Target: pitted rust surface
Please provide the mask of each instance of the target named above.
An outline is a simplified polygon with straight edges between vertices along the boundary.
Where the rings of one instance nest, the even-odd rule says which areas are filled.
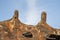
[[[52,28],[51,26],[46,23],[46,12],[42,12],[41,19],[41,21],[36,25],[28,25],[23,23],[18,19],[18,15],[19,15],[17,10],[15,10],[14,15],[11,19],[0,22],[0,40],[47,40],[45,39],[49,36],[47,35],[54,34],[58,34],[58,30],[57,32],[56,29]]]

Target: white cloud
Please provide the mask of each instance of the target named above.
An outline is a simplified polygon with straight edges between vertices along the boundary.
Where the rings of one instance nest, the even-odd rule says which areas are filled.
[[[26,0],[29,8],[34,8],[37,0]]]
[[[35,5],[36,4],[36,0],[26,0],[28,5],[28,9],[26,17],[27,20],[26,24],[32,24],[32,25],[36,24],[37,20],[38,20],[39,16],[40,15],[38,10]]]

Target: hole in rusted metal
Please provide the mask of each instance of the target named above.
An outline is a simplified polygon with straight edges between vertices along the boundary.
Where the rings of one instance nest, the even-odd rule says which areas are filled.
[[[25,37],[32,38],[33,36],[31,32],[25,32],[27,33],[23,33],[24,38]]]
[[[46,39],[49,40],[60,40],[60,35],[56,35],[52,34]]]

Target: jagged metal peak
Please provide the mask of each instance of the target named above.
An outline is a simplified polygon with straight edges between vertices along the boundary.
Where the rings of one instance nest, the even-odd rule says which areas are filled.
[[[14,12],[14,16],[12,17],[17,18],[19,17],[19,13],[18,10],[15,10]]]
[[[46,15],[46,12],[44,10],[41,15],[44,15],[42,14]]]
[[[43,11],[41,15],[41,20],[45,22],[46,22],[46,15],[47,15],[45,11]]]

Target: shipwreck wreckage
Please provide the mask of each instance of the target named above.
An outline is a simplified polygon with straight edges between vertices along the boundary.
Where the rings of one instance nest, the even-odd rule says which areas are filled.
[[[3,21],[0,21],[0,40],[60,40],[60,29],[55,29],[51,27],[51,26],[47,24],[46,19],[46,12],[43,11],[41,15],[41,19],[39,23],[38,21],[38,24],[34,26],[35,25],[28,25],[21,22],[18,17],[19,17],[18,14],[19,16],[18,11],[19,10],[15,10],[14,15],[11,19]]]

